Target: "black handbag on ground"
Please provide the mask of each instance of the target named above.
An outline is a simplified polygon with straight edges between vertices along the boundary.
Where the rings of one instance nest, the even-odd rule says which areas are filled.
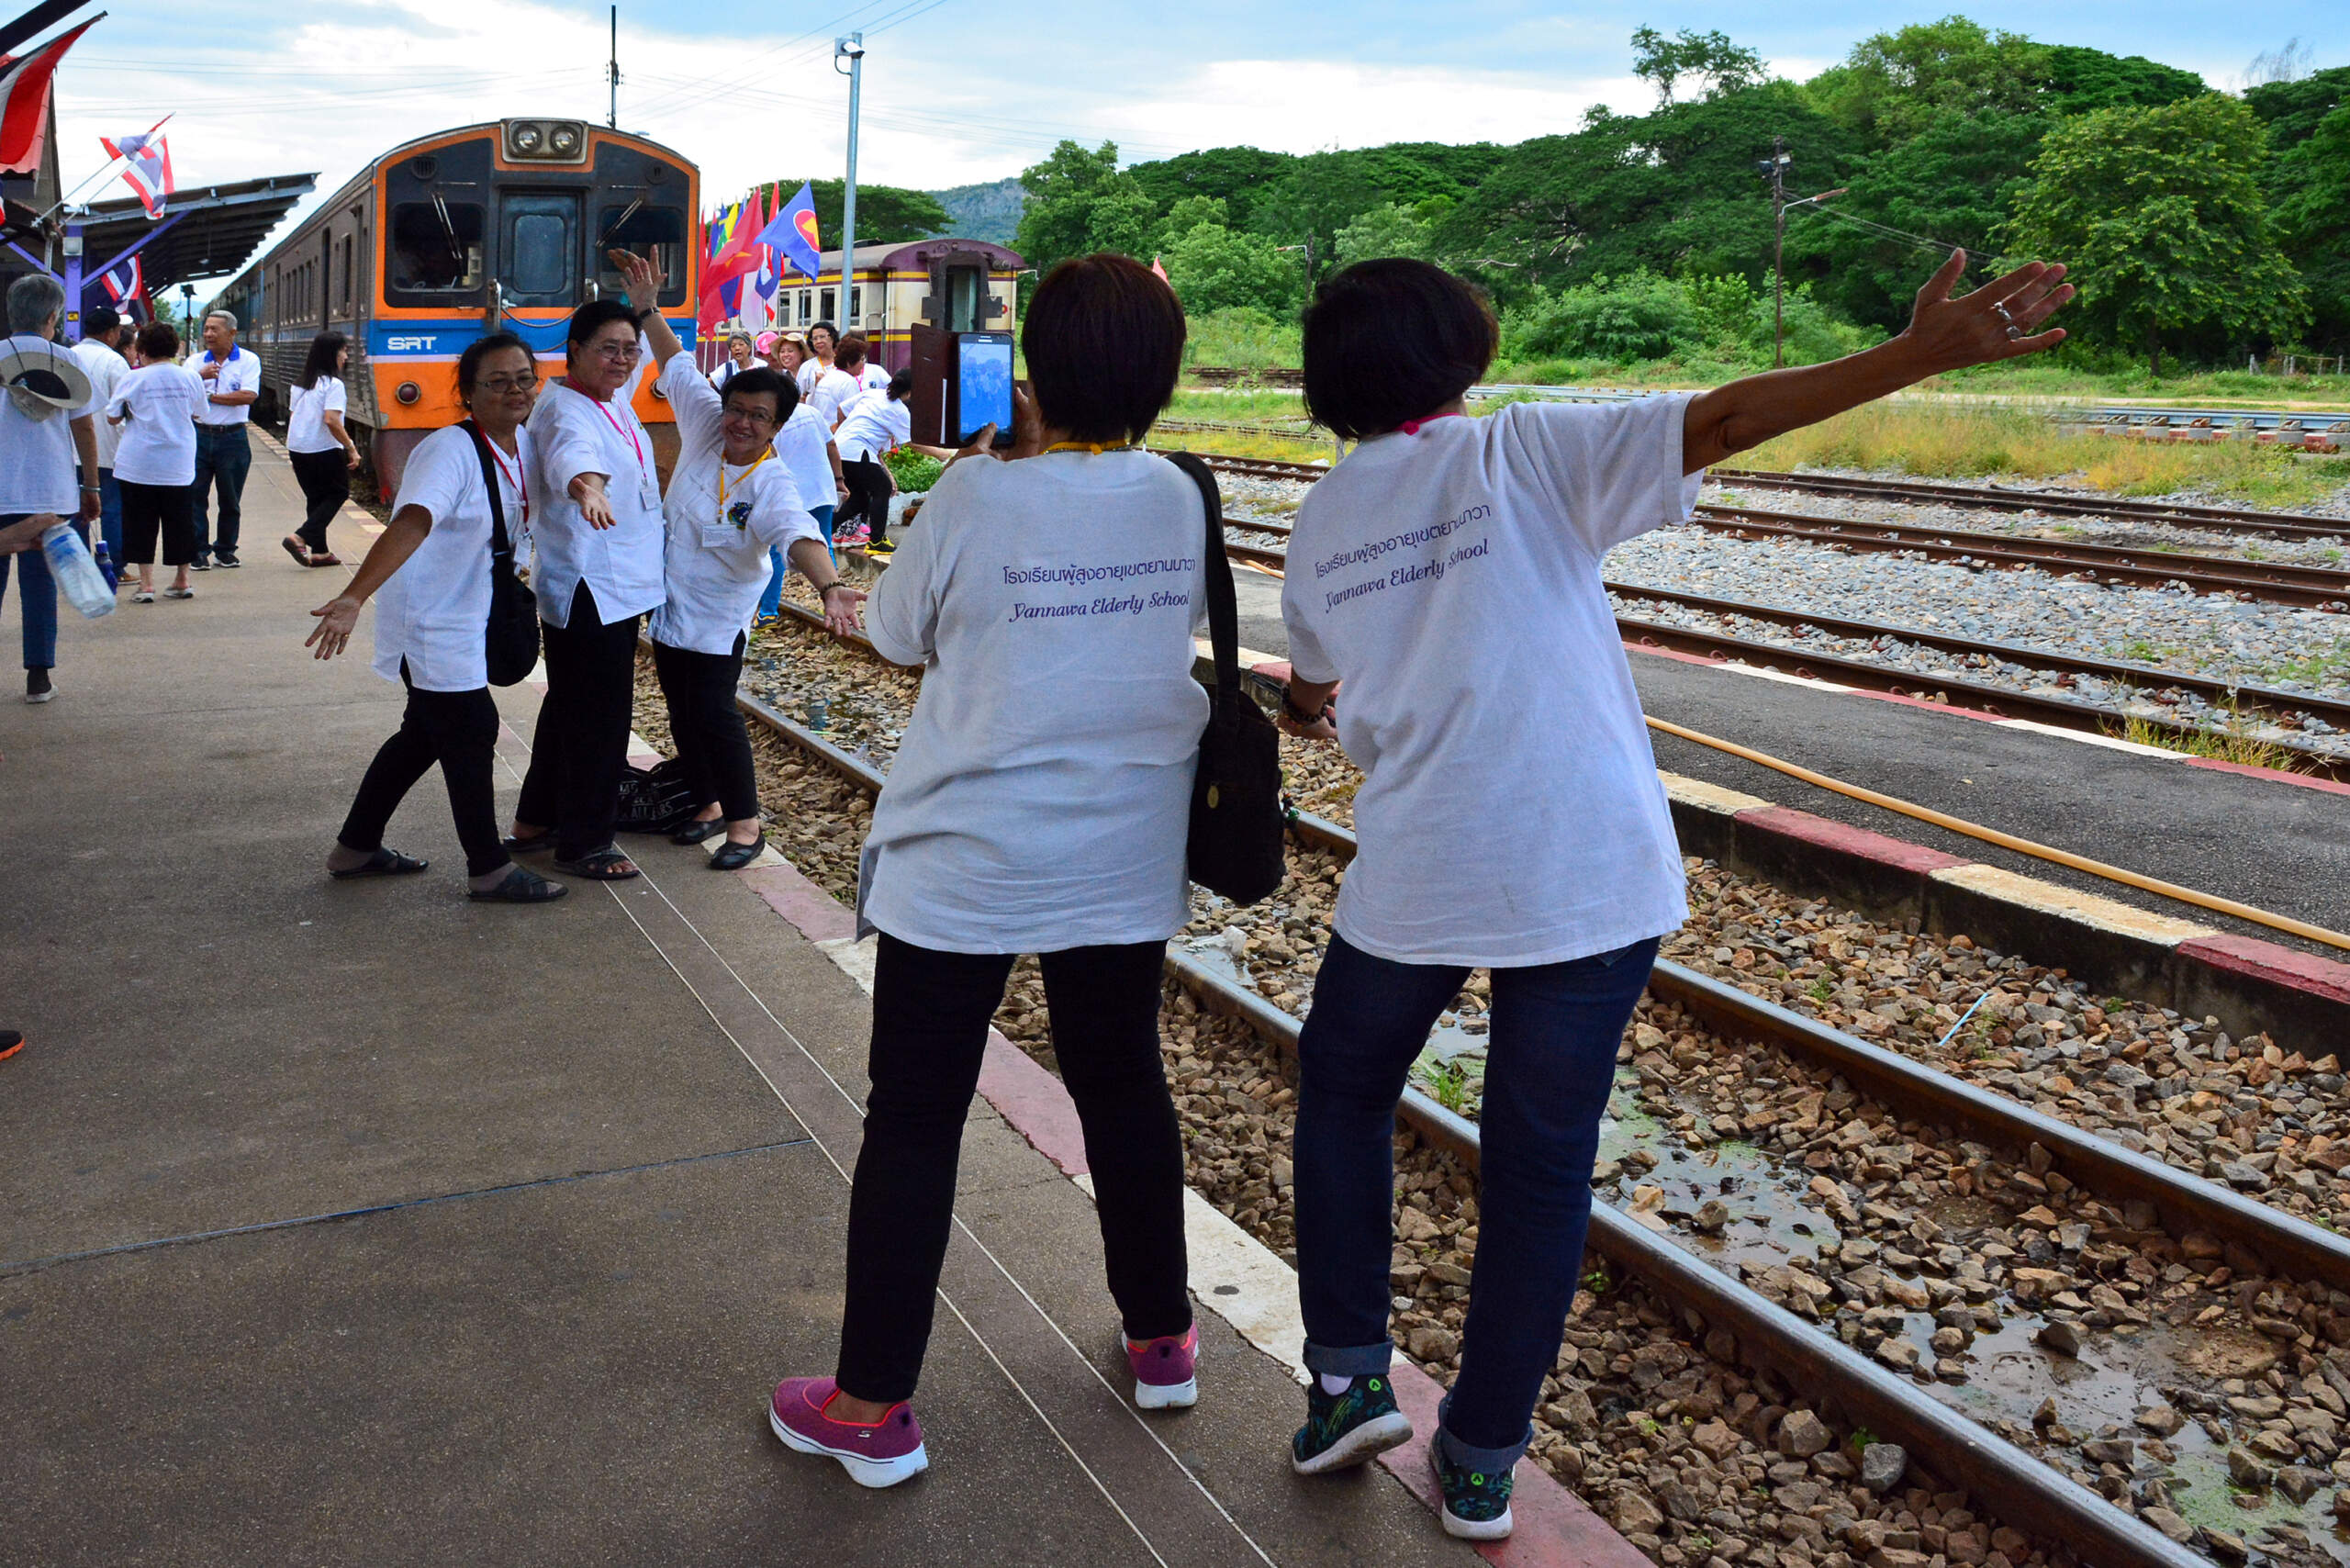
[[[1286,874],[1278,730],[1271,720],[1240,688],[1237,656],[1237,609],[1231,568],[1225,554],[1220,492],[1205,463],[1191,454],[1163,454],[1194,481],[1203,498],[1206,523],[1204,557],[1208,616],[1215,679],[1209,690],[1211,712],[1202,738],[1190,812],[1188,868],[1190,879],[1238,905],[1256,903],[1277,890]]]
[[[534,592],[515,575],[515,550],[503,516],[501,487],[489,442],[471,419],[461,422],[474,442],[488,499],[493,524],[490,604],[485,644],[488,684],[508,687],[524,680],[537,666],[540,651],[540,625]]]
[[[650,769],[626,765],[621,780],[615,823],[616,831],[649,834],[667,834],[682,826],[698,810],[682,760],[669,757]]]

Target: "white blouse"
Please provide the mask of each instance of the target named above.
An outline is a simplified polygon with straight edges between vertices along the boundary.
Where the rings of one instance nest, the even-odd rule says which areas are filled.
[[[653,442],[632,409],[627,387],[601,403],[555,380],[543,389],[527,425],[533,442],[530,478],[533,504],[532,532],[536,554],[532,579],[541,617],[549,626],[565,627],[576,588],[584,581],[593,594],[601,623],[610,624],[652,610],[663,603],[665,522]],[[599,531],[587,524],[567,488],[574,476],[588,473],[603,474],[615,526]]]
[[[487,688],[486,636],[491,601],[492,517],[479,457],[471,432],[453,425],[431,433],[409,454],[393,506],[394,515],[411,505],[425,510],[432,524],[425,541],[376,593],[375,671],[397,682],[404,659],[411,684],[420,689],[452,693]],[[492,471],[497,476],[509,542],[521,533],[528,489],[524,478],[533,450],[526,431],[517,430],[517,454],[494,450]]]

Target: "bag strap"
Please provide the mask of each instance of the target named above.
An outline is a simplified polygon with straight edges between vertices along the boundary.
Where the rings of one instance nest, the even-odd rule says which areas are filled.
[[[511,575],[514,551],[507,532],[502,508],[501,487],[488,441],[472,419],[466,419],[459,423],[472,437],[484,482],[493,523],[492,551],[494,566],[502,566]]]
[[[1237,596],[1230,564],[1225,552],[1220,492],[1213,474],[1202,458],[1186,451],[1160,454],[1191,477],[1202,494],[1206,520],[1205,550],[1208,618],[1218,698],[1226,704],[1238,699]]]

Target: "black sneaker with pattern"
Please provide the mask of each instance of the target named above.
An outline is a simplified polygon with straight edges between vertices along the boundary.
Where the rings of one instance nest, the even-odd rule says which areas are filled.
[[[1300,1474],[1319,1474],[1357,1465],[1409,1440],[1413,1431],[1408,1418],[1399,1410],[1389,1379],[1383,1373],[1356,1376],[1344,1392],[1335,1394],[1325,1392],[1317,1377],[1308,1389],[1308,1418],[1292,1438],[1292,1465]]]
[[[1509,1537],[1515,1526],[1509,1505],[1515,1480],[1510,1469],[1489,1474],[1454,1463],[1446,1451],[1446,1444],[1441,1431],[1430,1446],[1430,1455],[1442,1499],[1442,1525],[1449,1535],[1476,1541]]]

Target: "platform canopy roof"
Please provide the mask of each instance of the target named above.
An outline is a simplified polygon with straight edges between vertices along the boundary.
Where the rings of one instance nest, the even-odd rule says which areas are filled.
[[[84,275],[95,277],[108,263],[145,240],[140,250],[150,296],[157,297],[184,280],[233,274],[245,267],[266,237],[315,186],[316,173],[264,177],[208,186],[183,187],[172,193],[163,216],[151,219],[137,197],[99,203],[64,215],[68,229],[79,228],[83,235]]]

